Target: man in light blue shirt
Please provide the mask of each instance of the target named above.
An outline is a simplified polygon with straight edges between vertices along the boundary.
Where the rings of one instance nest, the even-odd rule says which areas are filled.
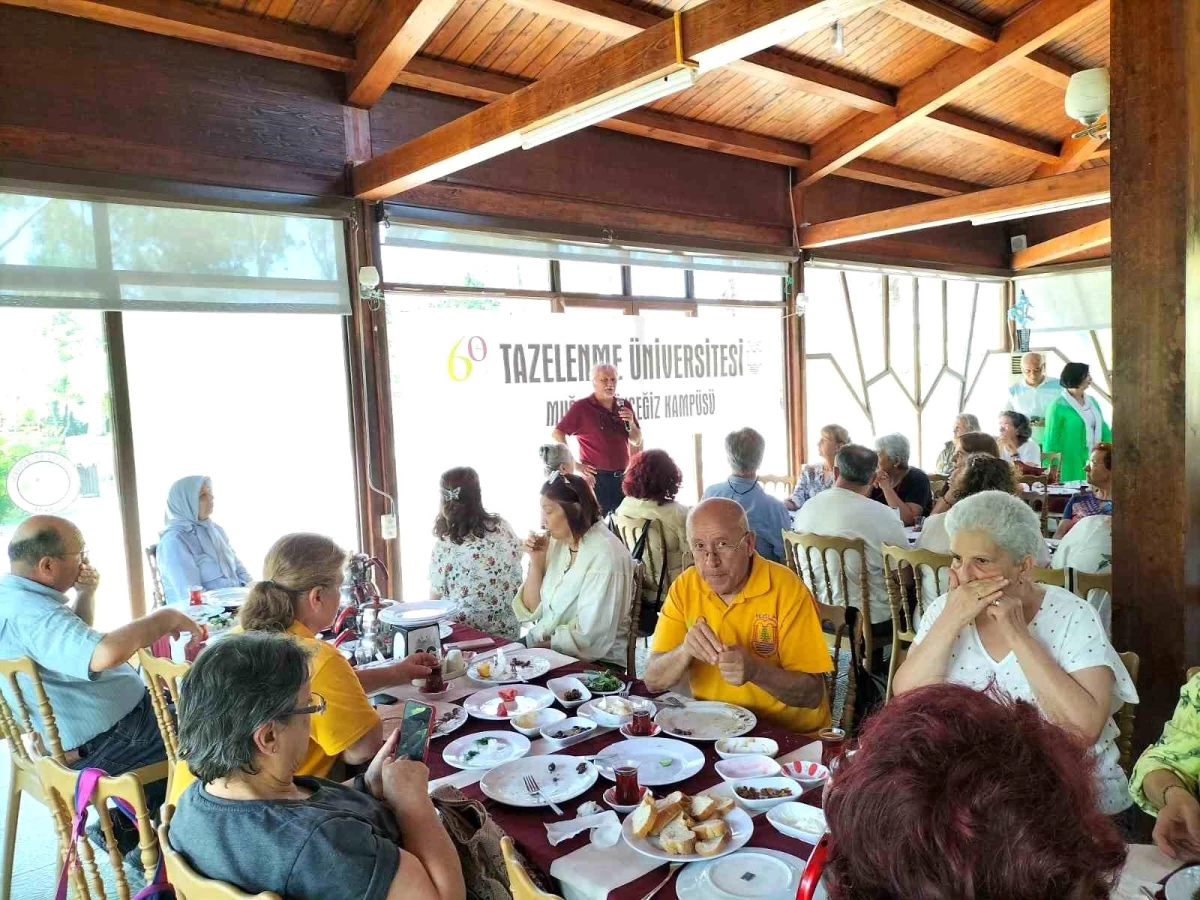
[[[199,636],[202,630],[178,609],[164,608],[104,635],[92,628],[94,597],[100,576],[87,562],[83,536],[71,522],[55,516],[33,516],[19,525],[9,545],[10,574],[0,576],[0,658],[32,657],[53,711],[62,747],[74,768],[97,767],[115,775],[166,759],[165,750],[143,681],[127,661],[139,650],[164,636],[187,631]],[[19,679],[24,699],[36,729],[44,735],[44,726],[37,712],[37,702],[25,679]],[[76,600],[73,608],[64,592],[76,589]],[[146,792],[152,809],[157,809],[153,791]],[[7,701],[14,702],[7,684],[3,685]]]
[[[1010,387],[1006,409],[1022,413],[1029,418],[1033,429],[1032,439],[1040,443],[1045,423],[1046,411],[1051,403],[1061,394],[1062,388],[1059,379],[1046,377],[1046,366],[1045,357],[1040,353],[1031,351],[1023,355],[1021,363],[1023,380]]]
[[[756,550],[765,558],[774,562],[782,562],[784,554],[782,532],[791,527],[791,514],[783,502],[769,495],[757,480],[757,471],[761,465],[765,450],[765,439],[752,428],[745,428],[727,435],[725,446],[732,474],[726,481],[710,486],[705,490],[704,499],[719,497],[733,500],[744,508],[751,529],[756,535]]]

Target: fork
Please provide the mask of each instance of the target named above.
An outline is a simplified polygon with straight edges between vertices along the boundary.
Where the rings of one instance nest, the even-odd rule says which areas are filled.
[[[532,775],[528,775],[523,778],[525,789],[534,797],[540,796],[550,807],[556,815],[563,815],[562,809],[555,804],[542,790],[535,779]]]
[[[651,900],[663,887],[667,885],[684,863],[673,863],[670,864],[668,873],[664,879],[640,900]]]
[[[656,702],[661,703],[669,707],[682,709],[686,707],[686,704],[677,697],[669,695],[665,695],[662,697],[657,699]]]

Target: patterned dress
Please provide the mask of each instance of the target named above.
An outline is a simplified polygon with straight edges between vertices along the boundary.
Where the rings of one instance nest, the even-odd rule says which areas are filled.
[[[498,529],[482,537],[470,536],[461,545],[444,538],[437,539],[432,552],[429,571],[431,594],[453,601],[459,606],[454,620],[485,632],[515,640],[519,638],[519,627],[511,606],[511,600],[523,582],[521,543],[507,522],[501,520]]]
[[[791,501],[796,505],[797,509],[802,508],[806,501],[832,486],[834,480],[832,471],[826,468],[823,461],[802,466]]]
[[[1200,676],[1194,676],[1184,686],[1172,718],[1165,726],[1161,737],[1154,745],[1146,749],[1134,767],[1130,783],[1131,795],[1139,806],[1148,813],[1156,816],[1158,812],[1145,795],[1144,778],[1157,769],[1167,769],[1174,773],[1194,796],[1197,792],[1200,775]]]

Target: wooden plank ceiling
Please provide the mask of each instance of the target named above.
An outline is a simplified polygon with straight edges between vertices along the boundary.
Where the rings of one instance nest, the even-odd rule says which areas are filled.
[[[844,51],[834,49],[831,28],[824,27],[702,75],[695,86],[600,126],[693,146],[796,166],[802,184],[835,174],[912,188],[940,197],[1107,165],[1106,146],[1069,140],[1078,125],[1063,112],[1063,94],[1071,72],[1109,64],[1109,9],[1105,0],[877,0],[843,19]],[[149,0],[1,0],[348,72],[347,96],[354,105],[369,107],[389,82],[493,103],[535,81],[550,79],[680,12],[698,8],[697,0]]]

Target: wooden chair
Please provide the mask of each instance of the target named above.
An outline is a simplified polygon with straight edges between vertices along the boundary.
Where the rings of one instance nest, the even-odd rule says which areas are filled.
[[[1030,490],[1023,490],[1019,492],[1018,496],[1033,508],[1040,516],[1041,536],[1046,537],[1049,514],[1048,476],[1020,476],[1018,480],[1021,485],[1027,486]]]
[[[1034,567],[1032,570],[1033,579],[1035,583],[1060,587],[1065,589],[1068,587],[1067,570],[1059,569]]]
[[[163,740],[169,767],[167,795],[171,796],[171,783],[179,758],[175,718],[171,710],[171,704],[178,704],[180,693],[180,682],[191,666],[186,663],[179,663],[153,656],[148,650],[140,649],[137,653],[143,679],[147,686],[157,724]]]
[[[10,772],[7,813],[4,837],[4,852],[0,877],[0,900],[9,900],[17,827],[22,794],[27,794],[42,803],[46,802],[35,768],[36,757],[48,756],[65,767],[69,763],[62,748],[54,714],[40,677],[37,666],[28,656],[9,660],[0,660],[0,675],[6,683],[7,695],[0,691],[0,733],[8,739],[10,754]],[[166,778],[170,772],[166,760],[133,771],[143,784]],[[34,729],[31,715],[18,682],[18,676],[23,676],[37,705],[38,717],[43,727],[41,735]],[[15,705],[10,707],[9,697]]]
[[[932,474],[928,476],[931,485],[932,495],[936,498],[940,495],[948,479],[947,475],[936,474]]]
[[[859,666],[868,673],[874,649],[868,614],[852,614],[845,565],[847,553],[858,553],[860,560],[860,595],[869,611],[869,590],[864,542],[860,539],[836,538],[784,530],[783,535],[786,562],[805,582],[813,596],[823,625],[830,628],[826,635],[833,663],[833,672],[826,680],[832,710],[843,635],[847,638],[850,656],[846,694],[840,713],[835,712],[833,724],[849,732],[852,728]],[[836,553],[840,564],[834,574],[826,562],[826,552]],[[833,600],[836,594],[833,587],[835,577],[840,589],[841,603],[826,603],[823,598]],[[813,553],[822,562],[819,567],[813,564]],[[853,620],[856,624],[851,635],[850,624]]]
[[[509,887],[513,900],[563,900],[558,895],[550,894],[541,890],[535,885],[517,856],[515,845],[511,837],[506,836],[501,839],[501,846],[509,881]]]
[[[1128,777],[1133,761],[1132,748],[1136,709],[1136,704],[1125,703],[1116,713],[1116,722],[1119,732],[1116,742],[1119,752],[1119,762]],[[1136,688],[1140,666],[1139,656],[1133,652],[1121,652],[1119,656]]]
[[[227,883],[206,878],[198,874],[181,855],[172,848],[168,840],[169,823],[174,811],[174,806],[164,804],[162,819],[157,831],[159,849],[163,856],[168,880],[175,889],[177,900],[283,900],[280,896],[271,891],[250,895]]]
[[[612,525],[623,542],[632,553],[644,532],[649,528],[649,532],[641,561],[644,565],[642,586],[643,592],[643,608],[648,613],[652,606],[655,617],[664,602],[672,581],[668,559],[665,532],[661,521],[613,514],[611,518]],[[653,632],[653,628],[643,628],[639,621],[639,636],[647,636]]]
[[[157,560],[157,543],[144,548],[148,569],[151,576],[154,602],[154,608],[165,606],[165,592],[163,587],[161,575]]]
[[[785,500],[791,497],[795,491],[796,479],[790,476],[758,475],[757,481],[763,485],[765,492],[778,499]]]
[[[106,894],[91,843],[85,834],[75,839],[71,833],[75,809],[76,785],[81,774],[48,757],[39,757],[35,764],[46,802],[50,809],[58,839],[59,865],[64,861],[71,841],[76,845],[76,861],[68,872],[68,881],[76,900],[105,900]],[[119,776],[99,778],[89,804],[98,817],[119,897],[128,900],[131,894],[114,831],[107,799],[119,799],[124,801],[135,811],[141,861],[146,883],[152,882],[158,861],[158,844],[141,781],[131,772]]]
[[[630,605],[628,613],[628,629],[625,672],[627,676],[636,678],[636,653],[643,598],[644,581],[646,576],[644,563],[634,560],[630,592],[631,592]]]
[[[891,610],[893,630],[891,651],[885,696],[885,703],[891,700],[894,676],[904,654],[915,639],[914,611],[923,614],[928,604],[937,598],[925,597],[921,566],[931,571],[936,584],[939,571],[950,567],[952,557],[926,550],[912,550],[885,544],[882,549],[885,578]],[[905,578],[902,568],[907,568],[911,577]]]

